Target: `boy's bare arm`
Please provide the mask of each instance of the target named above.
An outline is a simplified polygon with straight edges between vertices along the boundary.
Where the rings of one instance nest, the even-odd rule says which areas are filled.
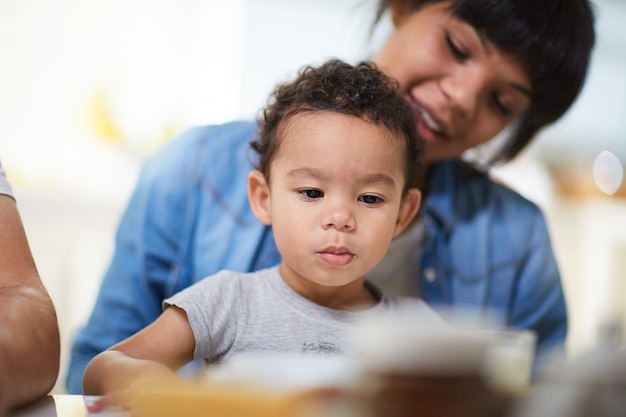
[[[115,405],[125,405],[127,393],[144,385],[168,383],[181,383],[180,378],[176,377],[174,372],[179,368],[192,360],[195,348],[195,338],[184,311],[174,307],[170,307],[154,322],[136,334],[98,355],[87,365],[83,378],[83,389],[86,394],[112,396],[109,400],[97,402],[96,407]]]

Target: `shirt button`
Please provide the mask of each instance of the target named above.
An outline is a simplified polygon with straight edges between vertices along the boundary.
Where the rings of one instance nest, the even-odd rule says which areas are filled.
[[[436,279],[436,273],[435,269],[431,267],[428,267],[424,269],[423,274],[426,281],[430,283],[434,282]]]

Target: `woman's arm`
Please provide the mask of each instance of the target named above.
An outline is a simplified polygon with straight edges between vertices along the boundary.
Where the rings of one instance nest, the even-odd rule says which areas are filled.
[[[7,195],[0,195],[0,316],[2,320],[0,327],[0,411],[27,403],[45,395],[52,389],[58,375],[60,356],[60,337],[55,309],[47,291],[41,281],[31,252],[15,200]]]
[[[83,378],[83,390],[85,394],[110,396],[95,404],[89,411],[96,411],[108,406],[117,405],[127,406],[127,394],[138,387],[155,384],[183,383],[182,379],[174,375],[176,370],[194,359],[195,338],[185,312],[177,307],[172,306],[166,309],[162,315],[154,322],[136,334],[94,357],[87,366]]]

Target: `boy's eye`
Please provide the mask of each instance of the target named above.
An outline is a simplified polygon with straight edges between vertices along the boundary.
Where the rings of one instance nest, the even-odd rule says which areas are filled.
[[[359,196],[359,201],[361,201],[367,204],[375,204],[383,201],[382,200],[380,197],[379,197],[372,195],[364,195],[360,197]]]
[[[298,191],[307,198],[312,199],[317,199],[323,197],[323,192],[319,190],[313,189],[307,189],[303,190]]]
[[[448,46],[453,56],[457,59],[461,61],[463,61],[469,58],[469,55],[465,52],[459,48],[452,38],[449,33],[445,33],[445,39]]]

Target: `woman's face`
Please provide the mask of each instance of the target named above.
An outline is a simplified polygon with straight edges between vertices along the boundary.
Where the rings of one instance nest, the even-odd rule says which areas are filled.
[[[531,87],[529,79],[516,57],[503,53],[470,25],[448,13],[451,2],[445,1],[424,7],[413,13],[402,13],[395,9],[393,15],[395,31],[373,59],[382,70],[399,81],[401,88],[416,112],[418,133],[425,141],[425,158],[427,163],[458,157],[465,151],[492,138],[525,110],[530,104]]]

